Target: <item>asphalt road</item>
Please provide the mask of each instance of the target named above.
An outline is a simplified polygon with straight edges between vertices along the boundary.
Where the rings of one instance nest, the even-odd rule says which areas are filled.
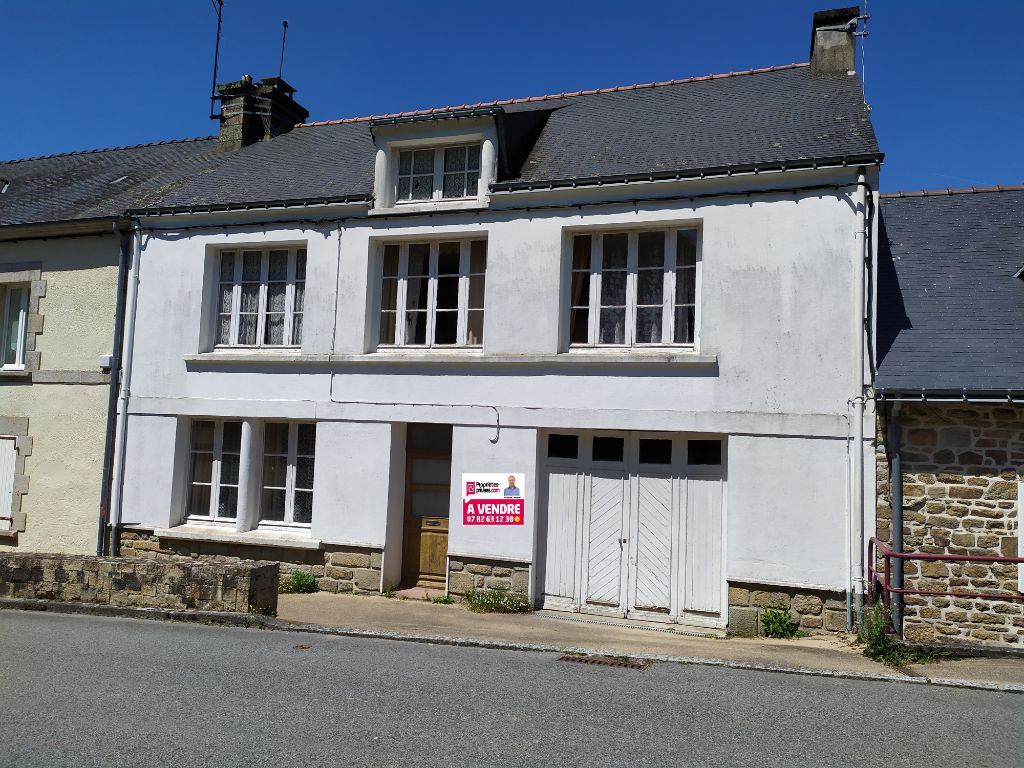
[[[245,766],[534,766],[1020,766],[1024,760],[1024,695],[657,663],[643,671],[559,662],[554,654],[501,651],[147,621],[0,611],[0,765],[4,768]]]

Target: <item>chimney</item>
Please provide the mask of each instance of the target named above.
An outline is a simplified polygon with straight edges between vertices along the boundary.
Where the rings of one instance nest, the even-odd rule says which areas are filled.
[[[250,75],[245,75],[238,81],[218,84],[217,89],[221,107],[218,147],[227,150],[235,150],[288,132],[296,123],[304,121],[310,113],[293,99],[294,89],[279,77],[265,78],[254,84]]]
[[[810,62],[811,75],[817,77],[836,75],[845,75],[855,69],[855,53],[854,36],[860,11],[857,6],[816,12],[813,17]]]

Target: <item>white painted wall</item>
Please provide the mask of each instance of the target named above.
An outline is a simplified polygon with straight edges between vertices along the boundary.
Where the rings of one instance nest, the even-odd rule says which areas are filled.
[[[727,578],[845,587],[847,401],[856,393],[851,315],[854,308],[853,211],[845,193],[815,191],[537,210],[500,210],[507,201],[494,200],[492,210],[439,216],[355,217],[336,225],[252,226],[147,235],[142,254],[128,457],[129,484],[151,475],[158,480],[145,495],[126,496],[125,520],[171,520],[162,479],[174,445],[171,433],[152,434],[162,447],[132,443],[133,425],[147,414],[311,418],[319,420],[313,535],[323,539],[394,545],[395,487],[393,469],[400,437],[390,423],[425,421],[455,424],[452,510],[459,510],[458,478],[467,471],[525,471],[531,478],[530,518],[536,518],[536,428],[701,431],[729,434]],[[305,242],[308,252],[307,301],[302,352],[309,356],[370,352],[376,301],[377,246],[382,239],[484,234],[489,240],[484,355],[549,355],[533,362],[494,364],[483,360],[438,364],[356,361],[230,364],[218,353],[196,363],[201,348],[203,278],[215,248]],[[697,224],[702,232],[699,351],[717,356],[717,365],[628,366],[610,362],[571,366],[555,355],[561,350],[563,276],[569,233],[581,227],[653,227],[680,223]],[[532,559],[533,528],[499,534],[464,531],[452,515],[450,551]],[[676,190],[722,191],[728,186],[780,185],[777,177],[682,184]],[[798,183],[850,182],[852,171],[791,177]],[[504,427],[498,445],[488,443],[497,415]],[[574,193],[550,193],[550,203]],[[611,193],[590,190],[577,198]]]

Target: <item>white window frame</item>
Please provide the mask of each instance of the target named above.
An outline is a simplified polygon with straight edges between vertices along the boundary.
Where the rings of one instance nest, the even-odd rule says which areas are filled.
[[[246,482],[241,464],[241,442],[239,446],[239,476],[237,484],[225,483],[226,487],[236,487],[236,504],[234,517],[222,517],[217,515],[221,485],[221,472],[223,456],[223,433],[225,423],[230,422],[241,425],[241,421],[236,419],[195,418],[191,421],[188,457],[189,463],[189,471],[188,496],[186,500],[186,522],[236,525],[241,511],[238,507],[238,501],[241,486]],[[194,439],[195,425],[200,422],[212,422],[214,426],[214,436],[210,488],[209,515],[191,515],[193,489],[196,484],[194,476],[194,460],[192,456],[196,453]]]
[[[644,348],[667,347],[687,349],[696,349],[699,341],[701,277],[702,269],[701,230],[694,226],[661,226],[653,225],[642,228],[616,228],[593,230],[577,230],[569,232],[568,253],[567,320],[565,328],[566,345],[571,349],[584,348]],[[642,233],[663,232],[665,239],[665,262],[663,270],[662,320],[662,340],[657,342],[636,342],[638,295],[638,272],[639,238]],[[624,342],[600,342],[601,283],[603,271],[603,240],[605,235],[627,235],[626,302]],[[679,232],[693,232],[696,236],[694,279],[694,325],[692,342],[675,342],[675,299],[677,268],[677,240]],[[572,280],[574,269],[574,245],[576,236],[589,236],[591,249],[589,266],[588,329],[586,342],[573,342],[571,337],[573,309]]]
[[[0,370],[23,370],[25,366],[25,354],[26,328],[30,288],[29,284],[15,283],[0,285],[0,312],[0,342],[7,339],[10,332],[9,319],[13,289],[19,289],[21,296],[17,319],[17,333],[15,359],[13,363],[7,363],[0,365]]]
[[[286,424],[288,428],[288,452],[286,456],[286,476],[284,520],[263,520],[263,492],[266,487],[264,482],[263,469],[267,453],[265,442],[259,466],[259,508],[257,512],[257,528],[266,529],[311,529],[311,522],[294,522],[297,463],[298,458],[309,458],[313,460],[315,478],[315,430],[316,426],[315,422],[300,422],[266,421],[263,429],[272,424]],[[314,426],[314,453],[298,455],[298,431],[300,425]],[[313,493],[313,487],[297,489]],[[279,486],[272,486],[273,489],[280,490]],[[283,454],[275,453],[269,455],[280,456]]]
[[[461,142],[452,144],[434,144],[419,146],[403,146],[394,148],[393,153],[394,176],[393,193],[396,206],[421,204],[444,201],[472,200],[479,197],[481,179],[483,175],[483,141]],[[444,197],[444,159],[446,150],[463,148],[467,150],[467,158],[466,169],[462,171],[464,179],[469,172],[468,153],[471,148],[476,148],[478,152],[477,182],[475,189],[470,189],[468,183],[465,195],[454,197]],[[412,153],[424,151],[433,151],[432,195],[426,198],[400,198],[399,193],[399,183],[404,178],[410,179],[410,196],[412,193],[412,178],[427,174],[401,174],[401,154],[407,152]]]
[[[217,281],[213,324],[214,347],[221,349],[233,348],[252,349],[301,349],[301,335],[304,325],[297,340],[292,338],[296,316],[305,316],[305,277],[298,281],[296,265],[299,255],[308,260],[306,248],[293,246],[247,247],[242,246],[237,248],[223,249],[218,254],[215,277]],[[270,252],[287,251],[288,257],[283,337],[287,343],[279,344],[265,343]],[[244,253],[261,253],[260,283],[257,310],[256,344],[238,344]],[[235,262],[232,282],[232,296],[229,332],[229,342],[218,341],[221,315],[220,302],[222,287],[229,283],[221,280],[223,258],[233,255]],[[303,286],[303,307],[300,312],[295,309],[296,287],[300,282]]]
[[[488,242],[483,238],[456,239],[457,238],[426,241],[410,241],[383,243],[379,247],[378,264],[376,329],[377,347],[384,349],[410,348],[415,349],[443,349],[462,348],[477,349],[483,347],[483,326],[480,343],[467,344],[470,276],[483,275],[486,294],[487,255],[485,249],[485,263],[484,272],[471,272],[471,243],[476,242]],[[460,258],[456,341],[452,344],[440,344],[435,342],[437,301],[438,259],[440,243],[458,242],[460,249]],[[413,245],[428,245],[430,250],[428,275],[426,344],[409,343],[406,338],[407,292],[409,275],[408,270],[409,247]],[[395,319],[395,343],[381,343],[380,339],[384,277],[383,273],[385,248],[389,245],[399,247],[399,257]],[[486,307],[473,310],[485,313]]]

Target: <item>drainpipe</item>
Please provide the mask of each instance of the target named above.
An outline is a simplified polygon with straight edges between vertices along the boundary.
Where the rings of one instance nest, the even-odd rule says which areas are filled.
[[[137,219],[133,224],[131,265],[127,287],[122,370],[122,382],[117,403],[115,435],[116,441],[114,452],[111,494],[110,551],[113,556],[119,555],[120,547],[118,532],[122,516],[124,467],[126,444],[126,423],[127,409],[130,393],[138,287],[139,283],[139,265],[141,254],[141,232]]]
[[[862,166],[858,171],[854,201],[856,220],[853,254],[854,265],[856,310],[853,314],[853,337],[856,341],[855,395],[853,399],[854,411],[854,437],[852,463],[853,502],[851,513],[853,529],[853,545],[856,549],[853,559],[854,563],[853,584],[855,595],[855,617],[859,623],[863,608],[865,579],[864,578],[864,420],[865,398],[864,376],[865,354],[865,279],[867,236],[866,225],[866,179],[865,170]]]
[[[891,502],[891,515],[892,547],[893,551],[899,553],[903,552],[903,503],[901,457],[901,434],[900,417],[901,403],[895,402],[891,407],[887,429],[889,464],[889,478]],[[902,636],[903,595],[897,592],[892,595],[891,606],[893,628],[897,635]],[[903,589],[903,559],[893,558],[892,570],[893,584],[897,589]]]
[[[113,336],[104,444],[103,463],[101,473],[101,492],[97,534],[96,554],[102,556],[109,552],[106,533],[110,515],[111,490],[115,432],[115,413],[120,380],[122,343],[128,255],[132,245],[132,233],[121,231],[119,238],[118,281],[115,303],[114,331]],[[114,223],[114,232],[117,233],[118,224]]]

